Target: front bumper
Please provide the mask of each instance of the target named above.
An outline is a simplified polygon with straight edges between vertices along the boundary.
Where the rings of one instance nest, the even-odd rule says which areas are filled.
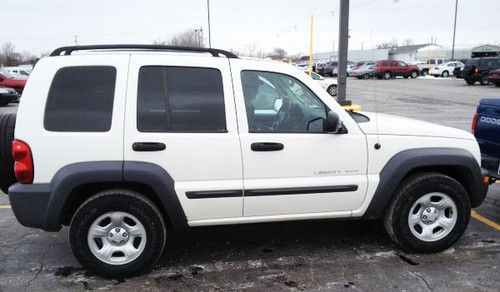
[[[42,229],[49,231],[58,231],[62,226],[55,226],[51,227],[46,224],[47,213],[51,211],[47,207],[50,201],[51,189],[50,184],[23,184],[17,183],[9,188],[9,199],[14,214],[17,219],[23,226]]]

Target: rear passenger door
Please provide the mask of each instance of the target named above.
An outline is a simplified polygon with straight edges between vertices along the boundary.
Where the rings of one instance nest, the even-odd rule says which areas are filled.
[[[152,55],[132,55],[130,63],[125,125],[124,160],[147,162],[161,166],[172,177],[176,193],[190,224],[194,224],[216,219],[228,219],[242,216],[242,165],[231,79],[228,60],[224,58],[209,57],[196,54],[165,53]]]

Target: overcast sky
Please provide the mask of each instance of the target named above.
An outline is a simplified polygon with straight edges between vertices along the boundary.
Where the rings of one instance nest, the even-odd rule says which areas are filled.
[[[202,27],[208,44],[207,8],[205,0],[162,1],[158,0],[90,0],[80,1],[58,0],[0,0],[0,43],[11,42],[21,51],[29,51],[35,54],[50,51],[59,46],[74,44],[77,35],[79,44],[138,43],[151,43],[155,40],[167,38],[176,32]],[[309,21],[311,13],[315,15],[314,32],[314,52],[330,51],[338,37],[339,0],[210,0],[212,47],[241,50],[250,43],[267,51],[280,46],[290,53],[307,53],[309,45]],[[383,41],[412,39],[417,43],[429,42],[432,35],[440,45],[451,46],[455,0],[351,0],[349,49],[368,49]],[[459,0],[456,43],[460,47],[489,43],[500,44],[500,0]]]

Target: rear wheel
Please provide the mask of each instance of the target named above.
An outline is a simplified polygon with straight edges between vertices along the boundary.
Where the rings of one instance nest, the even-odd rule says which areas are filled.
[[[443,77],[448,77],[449,76],[449,72],[447,71],[443,71],[441,75]]]
[[[405,250],[423,252],[435,252],[443,250],[451,246],[464,232],[469,222],[471,206],[467,192],[461,184],[451,177],[438,173],[424,173],[407,178],[401,186],[386,212],[384,221],[386,230],[393,241]]]
[[[14,137],[14,133],[16,118],[15,114],[0,115],[0,188],[4,193],[8,193],[8,188],[17,181],[15,177],[14,170],[14,161],[12,155],[11,147]]]
[[[127,190],[109,190],[97,194],[86,201],[82,205],[76,212],[71,222],[69,234],[71,247],[74,255],[83,266],[92,272],[104,277],[112,278],[132,276],[150,269],[162,254],[166,233],[163,218],[157,207],[149,200],[134,192]]]
[[[469,85],[474,85],[475,83],[476,82],[470,79],[465,79],[466,83]]]
[[[391,78],[392,76],[391,72],[387,71],[385,73],[384,71],[383,78],[387,80]]]
[[[421,75],[423,76],[427,76],[429,72],[428,69],[424,69],[422,70],[421,71]]]
[[[371,76],[367,73],[364,73],[362,76],[363,79],[369,79],[370,77]]]
[[[337,96],[337,85],[333,84],[331,85],[327,88],[327,92],[332,96]]]
[[[497,83],[494,83],[496,87],[500,87],[500,82],[495,82]]]
[[[484,77],[481,77],[480,84],[483,85],[489,85],[490,83],[491,82]]]

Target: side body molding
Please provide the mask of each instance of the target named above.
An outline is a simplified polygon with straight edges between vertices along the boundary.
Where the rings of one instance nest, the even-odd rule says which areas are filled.
[[[171,176],[162,168],[157,165],[151,163],[128,161],[99,161],[97,162],[87,162],[71,164],[60,169],[53,178],[50,184],[50,197],[46,208],[44,228],[46,230],[55,231],[61,229],[61,221],[66,204],[70,198],[70,194],[76,187],[87,184],[104,183],[138,183],[146,185],[155,191],[158,197],[167,213],[168,218],[175,227],[182,227],[187,226],[187,220],[179,201],[174,188],[174,182]]]
[[[489,186],[482,183],[482,176],[481,169],[477,162],[470,152],[463,149],[451,148],[419,148],[402,151],[395,155],[389,160],[380,173],[380,182],[370,203],[363,217],[365,219],[375,219],[381,217],[386,207],[400,183],[407,174],[414,169],[422,167],[458,167],[463,172],[465,171],[467,175],[467,182],[471,187],[470,199],[472,207],[476,207],[483,202]]]

